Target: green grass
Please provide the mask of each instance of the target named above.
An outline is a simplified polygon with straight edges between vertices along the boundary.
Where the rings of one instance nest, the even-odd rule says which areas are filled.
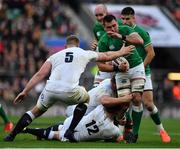
[[[141,127],[138,142],[135,144],[116,143],[109,143],[101,141],[95,142],[90,142],[72,143],[56,141],[50,141],[44,140],[40,141],[35,138],[34,136],[26,134],[21,134],[17,135],[17,136],[13,142],[4,142],[3,139],[7,134],[3,132],[3,124],[1,120],[0,127],[0,148],[180,148],[180,120],[178,119],[164,119],[163,122],[166,129],[169,133],[172,139],[171,143],[167,144],[162,143],[160,139],[159,135],[156,130],[156,128],[151,120],[152,119],[143,119],[141,125]],[[56,123],[57,122],[62,120],[62,118],[60,117],[56,117],[46,118],[42,117],[37,119],[31,124],[31,127],[48,127],[48,126]],[[17,122],[17,118],[13,117],[12,118],[15,124]]]

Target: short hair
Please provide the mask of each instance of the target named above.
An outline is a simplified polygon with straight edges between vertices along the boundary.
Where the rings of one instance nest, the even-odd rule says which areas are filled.
[[[126,7],[122,9],[121,14],[124,15],[135,15],[135,12],[133,8],[131,7]]]
[[[79,39],[76,35],[71,35],[67,37],[66,40],[66,45],[79,45],[80,42]]]
[[[105,4],[98,4],[97,6],[96,4],[95,10],[98,8],[103,8],[103,10],[107,13],[108,12],[107,8]]]
[[[106,15],[103,19],[103,23],[104,25],[107,21],[108,23],[111,22],[112,20],[116,20],[116,17],[114,15],[110,14],[108,15]]]

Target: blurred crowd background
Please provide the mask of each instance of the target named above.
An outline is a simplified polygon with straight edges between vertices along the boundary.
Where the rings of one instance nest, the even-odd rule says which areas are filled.
[[[81,5],[85,3],[106,3],[146,5],[157,5],[160,7],[165,7],[169,12],[172,19],[176,20],[174,24],[180,29],[180,0],[153,0],[149,1],[143,0],[87,0],[86,1],[80,0],[19,0],[1,0],[0,3],[0,100],[7,102],[11,102],[14,98],[24,87],[33,74],[37,71],[42,64],[51,53],[50,49],[43,40],[47,37],[55,37],[64,38],[68,35],[73,34],[79,34],[78,31],[83,27],[78,23],[74,23],[73,18],[67,11],[72,11],[77,17],[81,12]],[[158,103],[177,101],[179,101],[174,99],[179,99],[180,104],[180,94],[175,97],[175,93],[180,92],[180,85],[179,81],[172,81],[167,78],[167,73],[172,65],[168,66],[166,65],[160,65],[156,64],[161,60],[157,60],[152,64],[153,74],[154,92]],[[88,71],[83,76],[81,82],[88,89],[92,88],[93,75]],[[30,98],[36,99],[36,98],[43,88],[45,82],[41,82],[31,93]],[[173,62],[173,70],[180,70],[180,64]],[[165,56],[161,54],[157,54],[156,59],[160,59]],[[178,87],[179,91],[174,91],[174,87]]]

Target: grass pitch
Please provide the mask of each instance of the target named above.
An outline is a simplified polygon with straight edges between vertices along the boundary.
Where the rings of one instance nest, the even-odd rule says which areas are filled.
[[[166,144],[161,142],[159,135],[159,134],[156,130],[156,128],[151,119],[147,119],[143,118],[142,121],[139,136],[138,142],[135,144],[125,144],[124,142],[118,143],[113,143],[100,141],[94,142],[88,142],[74,143],[62,142],[58,141],[36,140],[36,137],[33,136],[29,134],[21,134],[17,135],[17,136],[13,142],[4,142],[3,139],[7,134],[3,132],[3,124],[1,120],[0,123],[0,148],[180,148],[180,119],[164,119],[163,122],[164,126],[169,133],[172,139],[171,143]],[[34,123],[32,123],[29,127],[37,127],[41,128],[41,127],[45,128],[51,125],[63,120],[63,118],[61,117],[52,117],[44,118],[46,117],[41,117],[32,122]],[[17,117],[12,117],[12,122],[16,123],[18,119]]]

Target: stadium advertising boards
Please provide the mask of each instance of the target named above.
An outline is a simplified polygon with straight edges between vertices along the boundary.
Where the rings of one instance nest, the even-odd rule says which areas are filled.
[[[137,24],[145,28],[146,32],[147,30],[151,36],[153,44],[156,47],[180,47],[180,33],[176,27],[163,13],[157,6],[143,6],[131,5],[131,7],[135,9],[136,15]],[[130,6],[130,5],[118,5],[108,4],[106,5],[109,12],[109,13],[113,14],[118,18],[120,18],[121,14],[120,16],[121,10],[125,7]],[[94,6],[93,4],[88,6],[92,12],[93,13],[95,8],[95,4]]]

